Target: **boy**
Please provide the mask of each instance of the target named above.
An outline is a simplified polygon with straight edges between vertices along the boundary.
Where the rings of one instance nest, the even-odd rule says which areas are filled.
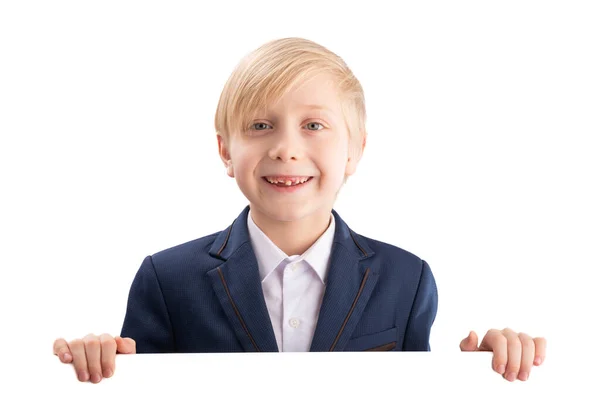
[[[341,187],[355,171],[366,144],[364,93],[360,84],[340,57],[314,42],[297,38],[286,38],[267,43],[245,57],[230,76],[221,95],[215,117],[219,153],[230,177],[235,178],[249,204],[227,229],[168,249],[145,258],[132,283],[121,336],[91,335],[67,343],[63,338],[55,340],[54,351],[64,363],[73,363],[80,381],[98,382],[114,373],[115,354],[186,352],[298,351],[361,351],[365,350],[430,351],[429,334],[436,315],[438,298],[435,280],[427,262],[400,248],[359,235],[351,230],[332,207]],[[494,351],[493,368],[510,381],[526,380],[533,364],[540,365],[545,357],[545,340],[507,329],[488,331],[480,345],[474,331],[459,344],[462,351]]]

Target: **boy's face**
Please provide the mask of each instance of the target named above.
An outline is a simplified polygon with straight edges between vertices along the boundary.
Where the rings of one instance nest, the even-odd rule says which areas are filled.
[[[239,187],[250,203],[253,213],[258,212],[273,220],[292,221],[308,217],[328,216],[346,175],[353,175],[360,156],[349,159],[349,135],[345,125],[338,93],[330,76],[324,73],[320,74],[292,89],[276,104],[270,105],[264,114],[257,115],[245,132],[230,136],[228,149],[219,135],[218,137],[220,155],[227,167],[228,175],[235,178]],[[283,184],[275,185],[267,180],[283,180]],[[298,179],[302,182],[308,178],[306,182],[294,186]],[[309,107],[315,105],[325,109],[317,109]]]

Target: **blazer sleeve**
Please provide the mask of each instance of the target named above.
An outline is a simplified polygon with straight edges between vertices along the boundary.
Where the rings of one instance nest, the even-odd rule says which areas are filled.
[[[146,256],[136,274],[130,289],[127,304],[126,314],[121,332],[121,337],[128,337],[136,340],[136,353],[160,353],[175,352],[175,348],[173,332],[169,314],[151,256]]]
[[[432,273],[431,269],[426,261],[422,259],[422,268],[421,275],[406,329],[402,351],[431,351],[429,341],[431,328],[436,316],[438,305],[438,295],[436,283]]]

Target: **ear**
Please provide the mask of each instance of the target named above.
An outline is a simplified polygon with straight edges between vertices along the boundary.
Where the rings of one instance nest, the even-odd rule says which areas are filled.
[[[219,154],[227,170],[227,175],[233,178],[234,174],[232,162],[231,158],[226,141],[220,134],[217,134],[217,137]]]
[[[362,157],[366,143],[366,133],[360,146],[352,142],[350,143],[349,156],[346,166],[345,173],[346,177],[353,175],[356,171],[358,163]]]

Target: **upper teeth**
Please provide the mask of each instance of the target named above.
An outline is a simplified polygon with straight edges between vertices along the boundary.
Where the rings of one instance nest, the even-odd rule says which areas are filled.
[[[287,186],[289,186],[293,184],[297,184],[306,182],[310,177],[304,177],[284,178],[270,177],[266,177],[267,180],[271,183],[283,183]]]

